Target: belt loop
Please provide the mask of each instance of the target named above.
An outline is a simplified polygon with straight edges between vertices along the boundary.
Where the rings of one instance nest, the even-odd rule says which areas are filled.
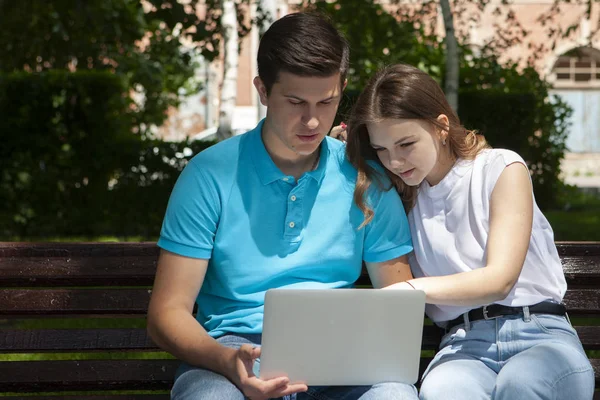
[[[524,318],[524,322],[529,322],[531,321],[530,314],[529,306],[524,306],[523,309]]]
[[[465,328],[466,331],[470,331],[471,325],[470,327],[469,312],[465,312],[463,315],[463,317]]]
[[[567,312],[565,312],[565,316],[569,324],[572,326],[572,324],[569,317]]]

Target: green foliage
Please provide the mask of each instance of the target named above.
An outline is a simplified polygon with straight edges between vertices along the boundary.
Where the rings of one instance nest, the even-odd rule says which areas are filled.
[[[118,75],[131,93],[136,93],[145,99],[135,106],[130,114],[136,131],[145,132],[151,124],[159,125],[164,121],[166,108],[179,104],[179,92],[196,91],[197,86],[191,79],[194,69],[193,50],[185,50],[180,43],[180,31],[166,25],[153,13],[145,14],[140,0],[95,0],[74,2],[67,0],[47,1],[25,0],[16,2],[11,0],[0,0],[0,72],[7,73],[17,71],[40,72],[51,70],[106,70]]]
[[[479,130],[484,134],[492,146],[509,148],[517,152],[527,161],[532,177],[537,202],[542,209],[554,208],[559,204],[558,194],[561,186],[560,176],[560,164],[566,149],[565,143],[568,133],[568,120],[572,110],[559,98],[551,98],[549,94],[550,86],[531,66],[520,70],[516,64],[501,65],[495,55],[484,49],[478,57],[471,56],[466,50],[466,57],[462,59],[459,112],[463,123],[469,128]]]
[[[348,79],[348,90],[361,90],[372,75],[383,66],[395,63],[402,62],[429,68],[429,72],[435,76],[440,74],[438,61],[442,55],[442,51],[436,39],[425,35],[422,26],[409,22],[399,22],[396,17],[385,11],[381,5],[371,1],[339,0],[332,2],[325,0],[304,1],[303,5],[305,10],[318,12],[329,17],[336,27],[344,34],[350,45],[350,67]]]
[[[132,124],[125,86],[119,76],[106,72],[84,72],[72,73],[50,71],[37,74],[21,73],[0,75],[0,115],[5,116],[0,128],[0,203],[4,205],[0,211],[0,237],[33,237],[63,235],[93,235],[110,234],[125,235],[130,232],[154,236],[158,233],[170,190],[183,166],[192,155],[208,145],[204,142],[176,144],[147,140],[131,133]]]

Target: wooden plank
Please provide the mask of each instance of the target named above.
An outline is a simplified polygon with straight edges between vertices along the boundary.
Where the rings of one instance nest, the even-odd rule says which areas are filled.
[[[11,396],[6,398],[6,400],[56,400],[60,399],[69,400],[170,400],[170,394],[129,394],[117,395],[113,394],[109,395],[99,392],[95,395],[70,395],[63,393],[58,394],[54,396],[47,395],[41,396]]]
[[[567,308],[569,315],[596,316],[600,315],[600,288],[594,289],[572,289],[567,291],[563,301]]]
[[[0,392],[9,392],[14,391],[23,392],[71,390],[161,390],[170,389],[179,361],[175,360],[84,360],[80,361],[24,361],[0,362]]]
[[[147,335],[146,329],[140,328],[112,328],[84,329],[38,329],[30,330],[8,329],[0,330],[0,353],[67,351],[108,351],[112,350],[129,351],[141,350],[150,351],[160,350]],[[600,350],[600,326],[575,326],[577,332],[583,345],[586,350]],[[436,350],[444,331],[436,326],[429,325],[424,327],[422,345],[422,350]]]
[[[0,242],[0,257],[67,257],[84,256],[89,257],[112,256],[135,256],[139,255],[158,256],[159,250],[155,242],[142,242],[138,243],[126,242],[113,243],[91,242]],[[555,242],[560,256],[600,256],[600,242],[585,241],[587,242]]]
[[[176,369],[179,364],[178,360],[112,360],[100,361],[46,361],[0,362],[0,392],[15,391],[24,392],[70,390],[134,390],[138,389],[153,390],[164,390],[170,388]],[[591,359],[596,377],[596,387],[600,382],[600,359]],[[422,358],[420,364],[421,375],[430,362],[432,358]]]
[[[556,242],[556,246],[559,254],[561,257],[572,256],[600,256],[600,242],[586,241],[582,242]]]
[[[600,326],[575,326],[578,335],[583,345],[584,349],[589,350],[600,350]]]
[[[591,287],[600,288],[600,256],[566,256],[561,259],[566,280],[569,288],[586,287]]]
[[[49,242],[45,243],[35,242],[0,242],[0,257],[20,257],[24,258],[31,257],[97,257],[146,256],[158,256],[159,250],[155,242],[127,243],[80,242]]]
[[[26,330],[6,329],[0,330],[0,352],[8,353],[25,352],[64,351],[115,350],[150,350],[155,351],[160,350],[148,336],[146,329],[136,328],[88,329],[42,329]]]
[[[37,287],[78,286],[152,286],[156,270],[158,258],[154,255],[135,255],[137,256],[69,257],[30,257],[26,258],[8,257],[0,258],[0,287]]]
[[[150,289],[103,289],[91,288],[84,289],[0,289],[0,315],[24,316],[33,315],[45,316],[82,314],[146,314],[150,296]]]

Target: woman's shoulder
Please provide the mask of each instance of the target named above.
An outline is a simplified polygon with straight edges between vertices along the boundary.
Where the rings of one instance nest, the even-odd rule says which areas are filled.
[[[486,165],[497,163],[504,163],[505,166],[515,162],[520,162],[525,164],[525,162],[521,156],[517,153],[513,151],[508,149],[494,148],[483,149],[476,157],[477,164]]]

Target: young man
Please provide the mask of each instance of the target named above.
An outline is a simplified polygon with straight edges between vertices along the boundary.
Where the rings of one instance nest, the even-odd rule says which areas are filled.
[[[373,187],[369,197],[375,214],[372,222],[360,229],[364,217],[353,201],[356,172],[345,159],[342,142],[326,137],[332,125],[345,83],[348,61],[348,44],[326,20],[314,15],[298,13],[289,15],[275,22],[262,38],[258,54],[259,76],[253,81],[267,110],[266,118],[253,130],[215,145],[195,157],[183,171],[171,195],[158,244],[162,249],[148,314],[148,331],[156,343],[184,362],[178,371],[172,393],[174,399],[264,399],[281,397],[330,399],[392,399],[417,398],[414,386],[392,383],[366,387],[307,388],[284,377],[265,381],[258,378],[253,371],[255,361],[259,356],[265,291],[271,288],[349,288],[359,276],[364,258],[374,285],[380,287],[412,278],[405,255],[412,250],[407,221],[396,191],[382,192]],[[198,306],[197,320],[191,315],[195,302]]]

